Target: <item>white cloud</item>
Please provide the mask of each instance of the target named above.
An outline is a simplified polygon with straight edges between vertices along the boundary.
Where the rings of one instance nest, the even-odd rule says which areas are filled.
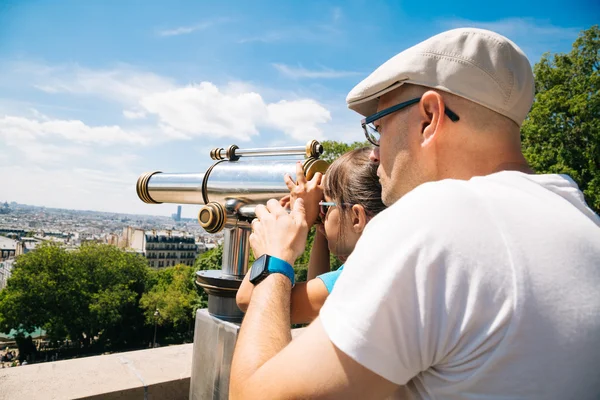
[[[141,99],[140,104],[148,113],[157,115],[165,131],[172,136],[177,133],[190,136],[228,137],[246,141],[258,134],[260,127],[280,129],[293,138],[307,138],[309,133],[321,138],[322,134],[319,125],[328,122],[331,118],[329,111],[313,99],[305,99],[290,101],[285,100],[267,105],[259,93],[230,90],[224,92],[210,82],[203,82],[198,85],[190,86],[150,95]]]
[[[128,119],[134,120],[139,119],[143,119],[146,117],[146,113],[144,111],[124,110],[123,111],[123,115]]]
[[[135,192],[135,184],[139,175],[129,170],[113,169],[95,169],[83,166],[75,168],[68,166],[56,169],[49,169],[32,165],[16,165],[0,166],[0,173],[3,177],[3,182],[10,190],[1,194],[5,200],[50,207],[80,209],[116,212],[114,211],[142,214],[159,214],[166,215],[173,210],[173,205],[148,205],[140,201]]]
[[[130,66],[123,65],[118,68],[106,70],[93,70],[73,65],[69,65],[54,67],[49,67],[37,64],[22,64],[17,67],[23,73],[28,74],[33,81],[32,85],[42,91],[49,93],[66,93],[99,96],[123,104],[132,104],[144,96],[156,92],[168,90],[175,87],[173,80],[153,73],[138,70]]]
[[[6,140],[20,140],[38,138],[45,138],[52,137],[67,140],[74,143],[108,145],[117,143],[134,144],[145,144],[149,141],[139,133],[126,131],[118,126],[103,126],[91,127],[78,120],[38,120],[15,116],[5,116],[0,119],[0,137],[5,136]]]
[[[182,148],[170,147],[164,151],[159,145],[168,141],[197,139],[185,145],[210,147],[211,139],[230,138],[243,142],[257,137],[260,131],[271,133],[276,130],[286,133],[277,137],[282,140],[304,141],[308,139],[324,137],[324,127],[332,120],[329,110],[314,99],[303,98],[292,93],[236,81],[220,86],[207,82],[185,86],[178,85],[171,79],[127,66],[109,70],[93,70],[75,66],[48,67],[43,65],[38,69],[31,63],[29,68],[14,72],[23,78],[23,85],[35,85],[49,94],[61,94],[53,104],[63,117],[42,114],[29,103],[18,106],[4,107],[0,115],[0,172],[9,190],[3,193],[7,200],[53,207],[79,208],[137,213],[167,214],[173,211],[171,205],[153,206],[142,204],[135,192],[135,182],[142,171],[154,168],[178,170],[183,163],[171,160],[172,151],[179,152]],[[70,98],[84,95],[92,99],[106,100],[112,113],[121,118],[122,123],[91,124],[79,115],[89,115],[90,110],[67,108]],[[268,143],[268,136],[256,139],[256,145]],[[75,97],[75,105],[86,107],[85,102],[79,103]],[[208,159],[208,151],[203,151],[202,158]]]
[[[47,167],[52,166],[58,166],[72,163],[75,160],[84,161],[90,154],[90,149],[84,146],[60,144],[60,145],[33,140],[25,140],[21,141],[15,141],[11,143],[7,141],[6,146],[17,152],[16,157],[17,161],[26,161],[28,164]]]
[[[158,34],[160,36],[175,36],[192,33],[192,32],[206,29],[213,25],[209,22],[205,22],[197,25],[184,27],[180,27],[173,29],[159,31]]]
[[[288,99],[297,96],[268,88],[258,88],[246,82],[234,81],[220,87],[210,82],[202,82],[196,85],[178,86],[172,79],[127,66],[106,70],[95,70],[74,66],[51,67],[46,65],[26,64],[23,70],[30,72],[37,88],[48,93],[63,93],[102,98],[126,106],[121,112],[124,118],[133,122],[143,120],[148,124],[153,124],[154,133],[161,133],[160,141],[177,140],[186,140],[196,137],[220,138],[229,137],[245,142],[258,135],[261,129],[279,129],[291,137],[305,137],[307,132],[314,133],[318,138],[322,136],[321,124],[327,123],[331,118],[329,111],[313,99]],[[89,127],[82,121],[49,120],[43,122],[40,116],[34,119],[17,121],[19,127],[29,124],[28,132],[38,130],[40,135],[49,133],[79,142],[96,142],[148,143],[140,128],[126,129],[116,126]],[[296,77],[337,77],[356,73],[324,69],[318,72],[291,68],[284,65],[277,67]],[[295,121],[293,126],[274,114],[272,110],[283,110],[287,118]],[[260,93],[267,93],[277,106],[266,101]]]
[[[198,31],[205,30],[214,26],[223,23],[231,21],[229,18],[215,18],[215,19],[208,21],[201,22],[197,24],[189,26],[183,26],[171,29],[167,29],[158,31],[158,35],[163,37],[176,36],[188,34]]]
[[[283,131],[294,139],[300,140],[323,139],[323,132],[316,124],[323,124],[331,120],[331,115],[329,111],[315,101],[310,99],[290,101],[283,100],[267,106],[269,124]]]
[[[240,44],[257,42],[268,43],[272,43],[282,41],[292,36],[288,33],[283,31],[272,31],[256,36],[252,36],[240,39],[238,41]]]
[[[264,105],[260,95],[252,92],[230,95],[223,94],[213,83],[203,82],[201,84],[153,94],[141,99],[140,104],[146,111],[157,115],[162,123],[180,132],[197,136],[233,137],[242,140],[249,140],[251,136],[259,134],[255,122],[264,119]]]
[[[302,67],[294,67],[283,64],[275,63],[271,65],[284,75],[285,75],[294,79],[309,78],[321,78],[325,79],[338,78],[342,78],[351,76],[355,76],[361,73],[358,72],[334,70],[328,68],[324,68],[320,70],[309,70]]]
[[[326,23],[301,26],[293,26],[285,28],[271,30],[261,33],[255,35],[247,36],[238,40],[238,43],[244,44],[247,43],[263,43],[290,42],[327,43],[333,45],[339,45],[340,41],[340,37],[344,32],[335,26],[329,19]],[[335,11],[331,18],[336,17]]]

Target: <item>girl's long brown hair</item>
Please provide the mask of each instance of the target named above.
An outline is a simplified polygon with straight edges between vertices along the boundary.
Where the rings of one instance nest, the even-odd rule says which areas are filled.
[[[371,149],[370,147],[363,147],[345,153],[333,162],[325,174],[324,190],[324,194],[337,203],[340,210],[340,225],[344,223],[347,216],[348,207],[343,204],[348,204],[352,205],[357,204],[363,206],[368,217],[373,217],[386,208],[381,199],[381,186],[377,174],[377,164],[370,161],[369,156]],[[340,229],[340,235],[342,235],[342,229]]]

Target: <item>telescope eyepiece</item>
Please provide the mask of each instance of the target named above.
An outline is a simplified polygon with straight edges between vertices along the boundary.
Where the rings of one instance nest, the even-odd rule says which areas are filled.
[[[226,222],[227,218],[225,209],[223,205],[217,202],[210,202],[201,208],[198,215],[198,219],[199,223],[206,232],[211,233],[216,233],[222,230]]]

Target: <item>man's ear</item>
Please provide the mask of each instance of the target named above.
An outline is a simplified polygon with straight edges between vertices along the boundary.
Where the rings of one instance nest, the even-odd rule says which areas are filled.
[[[352,227],[355,233],[362,233],[365,227],[368,220],[365,209],[362,205],[354,204],[351,209]]]
[[[431,142],[439,131],[440,125],[443,123],[444,101],[442,97],[439,93],[430,90],[424,93],[419,104],[419,107],[421,119],[421,124],[422,146],[425,146]]]

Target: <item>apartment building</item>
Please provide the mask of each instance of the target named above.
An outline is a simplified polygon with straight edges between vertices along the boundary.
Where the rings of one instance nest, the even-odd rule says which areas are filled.
[[[123,235],[118,237],[111,237],[108,242],[119,247],[140,253],[146,257],[151,267],[158,268],[168,267],[180,264],[192,266],[198,254],[207,250],[203,243],[196,243],[195,237],[189,233],[172,231],[168,230],[162,231],[150,231],[129,227],[123,228]]]

